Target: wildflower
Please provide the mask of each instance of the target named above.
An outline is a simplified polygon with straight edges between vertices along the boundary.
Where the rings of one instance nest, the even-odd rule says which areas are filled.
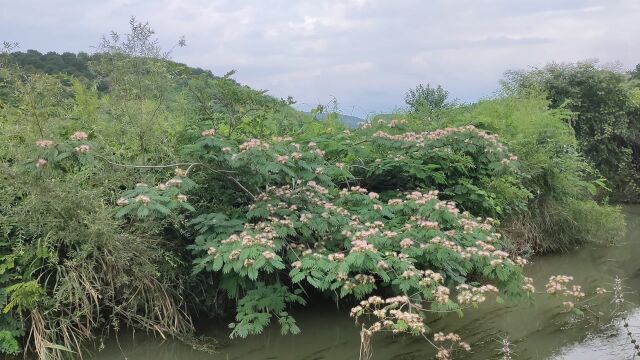
[[[362,284],[371,284],[375,283],[375,277],[370,275],[360,274],[358,274],[353,278],[357,281]]]
[[[161,183],[156,186],[157,189],[163,191],[167,189],[167,187],[166,183]]]
[[[379,198],[379,194],[375,192],[369,192],[368,197],[373,200],[373,199],[377,199]]]
[[[47,165],[48,161],[44,159],[41,158],[36,161],[36,167],[38,168],[42,168]]]
[[[269,146],[267,143],[263,143],[261,140],[253,138],[248,141],[245,142],[239,146],[240,151],[243,152],[256,148],[261,149],[265,149],[265,150],[269,148]]]
[[[345,255],[342,253],[335,253],[329,255],[328,258],[329,261],[340,261],[344,260]]]
[[[441,360],[447,360],[451,359],[451,355],[449,350],[442,348],[443,349],[439,349],[438,353],[436,355],[436,359]]]
[[[363,310],[362,306],[354,306],[350,311],[350,315],[351,317],[355,317],[357,315]]]
[[[405,270],[401,275],[402,278],[408,279],[414,277],[416,273],[414,271],[410,270]]]
[[[501,259],[493,259],[495,260],[491,260],[490,264],[492,267],[496,267],[502,264],[503,262],[503,260]]]
[[[215,256],[217,252],[217,249],[213,247],[209,247],[207,251],[207,254],[210,256]]]
[[[216,132],[215,129],[210,129],[202,131],[201,135],[204,137],[210,137],[214,136]]]
[[[578,299],[584,297],[585,295],[585,293],[581,291],[581,286],[579,285],[573,285],[571,289],[569,290],[568,288],[565,292],[564,295],[568,296],[572,296],[578,298]]]
[[[241,251],[237,249],[231,252],[228,257],[230,261],[231,260],[237,260],[239,256]]]
[[[336,167],[342,170],[343,168],[344,170],[345,164],[341,162],[340,162],[339,162],[335,164]]]
[[[166,186],[168,187],[173,186],[179,187],[181,185],[182,181],[182,180],[178,178],[174,178],[172,179],[171,179],[166,182]]]
[[[186,202],[188,198],[186,195],[182,194],[178,194],[177,196],[177,200],[180,202]]]
[[[139,202],[146,206],[147,205],[149,204],[151,200],[148,196],[142,195],[138,195],[135,199],[136,202]]]
[[[137,182],[136,187],[146,187],[149,186],[145,183],[138,183]]]
[[[517,265],[521,266],[525,266],[528,262],[527,260],[519,256],[517,256],[517,257],[514,261]]]
[[[446,304],[449,300],[449,292],[450,292],[448,288],[443,286],[438,286],[436,290],[433,295],[437,302],[441,304]]]
[[[116,202],[117,205],[120,206],[125,206],[129,204],[129,202],[127,198],[121,197]]]
[[[187,175],[187,171],[181,168],[176,168],[175,171],[175,175],[179,177],[186,177]]]
[[[37,141],[36,140],[36,145],[42,148],[49,148],[53,146],[54,144],[55,143],[51,140],[42,139]]]
[[[576,305],[572,302],[570,301],[566,301],[564,302],[563,303],[563,304],[566,310],[572,310],[575,306]]]
[[[75,151],[79,153],[86,153],[90,151],[90,146],[85,144],[75,147]]]
[[[346,273],[342,272],[338,272],[336,275],[336,280],[341,281],[346,281],[348,279],[348,275]]]
[[[281,156],[277,156],[276,161],[281,164],[286,164],[288,161],[288,156],[284,155],[279,155]]]
[[[561,291],[566,290],[566,284],[574,279],[572,276],[560,275],[550,276],[549,282],[546,285],[546,292],[553,295]]]
[[[376,252],[377,250],[373,245],[364,240],[353,240],[352,243],[353,246],[350,252],[360,252],[369,251]]]
[[[535,288],[533,285],[533,279],[529,277],[524,277],[523,281],[522,290],[524,290],[526,292],[531,293],[535,292]]]
[[[308,145],[309,148],[312,149],[316,147],[318,145],[314,142],[309,142]]]
[[[245,259],[243,263],[243,264],[244,267],[248,267],[254,264],[255,262],[255,260],[251,259]]]
[[[404,238],[400,243],[400,246],[403,248],[407,248],[414,244],[414,241],[408,238]]]
[[[87,139],[88,137],[87,133],[81,131],[77,131],[73,133],[70,138],[75,141],[83,141]]]
[[[607,290],[603,288],[596,288],[596,291],[595,289],[596,294],[601,295],[607,292]]]
[[[292,267],[298,269],[296,268],[301,268],[302,266],[302,265],[301,261],[296,261],[291,264]]]
[[[222,152],[225,153],[225,154],[230,152],[231,151],[230,147],[224,147],[223,149],[222,147]]]
[[[271,260],[275,258],[275,253],[274,253],[270,251],[264,251],[262,254],[265,259],[267,260]]]

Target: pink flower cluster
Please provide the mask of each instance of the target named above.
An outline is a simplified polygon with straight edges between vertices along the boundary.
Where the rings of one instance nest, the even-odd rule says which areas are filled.
[[[212,128],[213,129],[209,129],[202,131],[201,135],[204,137],[211,137],[215,135],[216,134],[216,130]]]
[[[82,144],[84,145],[80,145],[77,147],[75,147],[75,151],[79,153],[88,153],[90,150],[90,146],[86,144]]]
[[[400,296],[384,299],[378,296],[373,296],[360,302],[361,303],[351,309],[351,316],[357,319],[364,315],[372,315],[376,320],[369,326],[362,330],[369,335],[384,330],[388,330],[397,333],[401,332],[397,329],[397,324],[402,323],[406,326],[406,332],[410,332],[420,334],[426,333],[426,327],[422,316],[419,311],[414,312],[410,310],[411,306],[410,299],[406,296]]]
[[[435,343],[449,343],[448,347],[441,345],[438,346],[438,351],[436,355],[436,359],[441,360],[447,360],[451,359],[453,352],[455,348],[459,348],[465,351],[469,351],[472,349],[468,343],[461,341],[461,337],[454,333],[445,334],[441,332],[437,332],[433,337]]]
[[[485,293],[489,293],[490,292],[495,293],[499,292],[498,288],[492,285],[483,285],[479,287],[475,287],[467,284],[461,284],[456,287],[458,292],[457,296],[457,300],[460,305],[469,304],[477,305],[485,301],[486,299]]]
[[[265,143],[258,139],[249,139],[251,140],[245,142],[239,146],[239,148],[240,152],[244,152],[248,151],[252,149],[256,149],[265,150],[270,148],[269,144]]]
[[[44,159],[41,158],[36,161],[36,166],[37,168],[41,168],[45,167],[48,163],[49,162],[45,159]]]
[[[545,287],[548,294],[556,294],[567,289],[567,284],[573,280],[573,276],[561,275],[555,275],[550,277],[548,282]]]
[[[145,206],[147,206],[151,201],[151,200],[148,196],[144,195],[138,195],[135,199],[135,201],[144,205]]]
[[[463,133],[467,132],[483,139],[491,143],[496,146],[497,150],[502,151],[504,150],[504,146],[499,142],[497,136],[478,129],[471,125],[453,128],[451,127],[442,129],[438,129],[430,132],[414,133],[416,132],[408,132],[397,135],[392,135],[383,131],[378,131],[372,135],[376,137],[395,141],[399,141],[415,143],[417,147],[424,147],[426,142],[440,139],[455,133]]]
[[[82,141],[87,140],[88,136],[88,134],[84,132],[80,131],[77,131],[73,133],[70,138],[75,141]]]
[[[54,146],[55,145],[54,141],[50,140],[42,139],[35,142],[38,147],[45,148],[49,148]]]

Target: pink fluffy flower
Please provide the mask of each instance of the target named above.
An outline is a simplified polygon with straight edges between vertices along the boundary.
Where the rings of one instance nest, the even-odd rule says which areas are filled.
[[[88,134],[84,132],[80,131],[77,131],[73,133],[70,138],[75,141],[83,141],[87,139],[88,138]]]

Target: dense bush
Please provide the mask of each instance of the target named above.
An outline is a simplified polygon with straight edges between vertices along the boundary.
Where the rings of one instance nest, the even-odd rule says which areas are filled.
[[[275,316],[284,334],[299,331],[287,304],[306,304],[301,292],[305,289],[349,299],[376,301],[375,293],[387,296],[384,320],[370,332],[384,329],[422,334],[426,328],[424,322],[428,313],[458,311],[483,301],[486,293],[501,292],[511,297],[525,294],[530,280],[523,278],[521,266],[527,262],[521,258],[511,259],[499,235],[493,231],[493,220],[476,218],[459,210],[455,203],[438,199],[438,190],[418,191],[424,184],[407,183],[402,189],[393,187],[374,192],[349,182],[359,182],[348,170],[352,167],[343,163],[331,164],[325,160],[326,154],[315,141],[300,145],[291,138],[277,138],[274,143],[253,139],[238,146],[210,130],[202,131],[202,138],[186,149],[192,170],[176,169],[177,176],[156,186],[138,186],[117,201],[122,207],[119,216],[144,219],[169,213],[171,206],[188,199],[179,192],[186,191],[195,205],[203,197],[215,193],[219,203],[216,212],[204,212],[190,222],[197,236],[193,247],[197,272],[210,271],[228,297],[237,301],[237,312],[231,336],[243,336],[261,332]],[[510,173],[514,161],[495,137],[471,127],[449,129],[422,134],[404,133],[393,135],[380,131],[373,133],[366,127],[339,138],[339,143],[360,142],[363,137],[395,149],[402,148],[404,153],[418,158],[441,147],[443,153],[431,155],[448,166],[462,169],[472,158],[476,158],[475,170],[481,174]],[[414,174],[412,168],[415,164],[400,161],[394,171],[429,180],[425,173]],[[377,183],[376,169],[389,167],[382,162],[372,161],[370,172]],[[231,177],[236,186],[220,187],[220,177]],[[456,287],[457,301],[449,297],[449,287]],[[365,309],[355,308],[352,315],[360,316]],[[403,309],[406,305],[418,310]],[[192,181],[197,185],[188,189]]]
[[[503,221],[503,228],[520,248],[541,252],[567,250],[586,241],[610,241],[619,237],[624,227],[624,219],[618,208],[607,205],[605,201],[597,202],[598,194],[608,194],[606,181],[589,164],[581,154],[572,129],[569,124],[572,114],[564,109],[550,109],[548,100],[539,92],[531,91],[526,93],[481,101],[475,104],[455,107],[439,113],[437,117],[430,117],[426,123],[424,114],[417,114],[411,117],[410,121],[429,128],[472,125],[500,135],[506,145],[518,158],[518,178],[521,188],[512,186],[513,182],[496,181],[494,176],[491,183],[484,183],[482,188],[510,210],[498,215]]]
[[[3,251],[0,259],[2,295],[2,349],[10,354],[20,351],[23,346],[15,346],[19,337],[24,336],[24,344],[43,358],[61,358],[71,351],[78,352],[102,330],[117,329],[126,326],[136,326],[167,335],[183,334],[191,328],[183,300],[189,265],[180,254],[184,250],[162,228],[132,227],[114,218],[110,204],[132,176],[144,179],[149,176],[126,168],[116,169],[94,156],[99,151],[110,158],[121,143],[105,134],[72,130],[87,124],[89,119],[75,117],[81,112],[87,110],[86,93],[72,91],[82,86],[66,87],[54,78],[42,74],[26,75],[4,66],[5,84],[14,90],[10,102],[5,103],[0,118],[1,164],[0,175],[0,243]],[[117,131],[132,125],[120,123],[116,126],[94,117],[90,129],[110,128]]]
[[[570,124],[574,131],[581,151],[584,155],[609,182],[613,190],[613,199],[619,201],[638,201],[640,180],[640,104],[636,101],[639,86],[633,79],[633,72],[630,80],[628,75],[616,70],[598,67],[593,61],[571,64],[551,64],[541,69],[528,72],[508,72],[507,83],[510,90],[517,92],[528,92],[534,89],[542,89],[547,95],[550,102],[549,107],[556,109],[566,109],[574,112]]]

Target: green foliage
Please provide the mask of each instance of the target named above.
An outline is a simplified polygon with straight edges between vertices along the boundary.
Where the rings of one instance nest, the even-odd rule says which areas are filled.
[[[62,73],[79,77],[92,78],[93,76],[88,66],[88,62],[91,56],[82,52],[77,54],[68,52],[60,54],[53,52],[49,52],[43,54],[35,50],[28,50],[25,52],[13,52],[11,55],[12,60],[20,66],[25,71],[31,73],[36,73],[57,74]]]
[[[423,84],[419,84],[415,89],[410,89],[405,96],[405,102],[409,107],[410,111],[416,113],[422,113],[429,114],[434,112],[451,106],[452,104],[448,102],[449,92],[439,85],[433,89],[428,83],[425,87]]]
[[[528,201],[525,206],[512,207],[499,218],[504,219],[504,228],[521,248],[541,252],[567,250],[586,241],[609,241],[620,236],[623,229],[623,217],[619,209],[595,202],[596,194],[607,193],[607,185],[581,154],[572,129],[569,125],[572,113],[563,109],[549,109],[549,103],[542,94],[533,91],[519,95],[487,100],[468,106],[463,106],[443,112],[438,120],[431,120],[430,127],[473,125],[500,135],[510,149],[518,156],[518,179],[529,194],[527,198],[521,189],[492,178],[490,183],[484,183],[482,189],[494,191],[500,203],[510,203],[517,198],[517,204]],[[579,215],[593,210],[601,215],[587,219]]]
[[[26,282],[19,282],[4,288],[3,291],[8,298],[8,302],[1,311],[6,314],[14,310],[20,313],[27,311],[35,307],[38,302],[44,297],[44,291],[40,286],[38,282],[33,280]]]
[[[100,97],[93,85],[39,73],[29,74],[11,63],[2,70],[3,87],[10,89],[8,100],[0,109],[0,208],[0,295],[3,312],[0,316],[0,349],[8,354],[28,349],[43,358],[62,358],[78,352],[104,328],[117,330],[124,326],[134,326],[153,331],[163,336],[184,334],[192,328],[183,303],[190,271],[180,236],[164,233],[164,222],[135,227],[115,219],[111,204],[132,178],[153,181],[156,175],[131,167],[118,165],[116,161],[131,162],[145,161],[146,157],[131,147],[131,138],[122,138],[121,134],[137,134],[136,140],[143,141],[145,152],[153,148],[154,154],[147,157],[163,161],[172,145],[161,134],[167,127],[148,126],[149,112],[127,116],[118,112],[140,105],[154,104],[160,117],[166,115],[162,97],[152,92],[130,100],[119,96],[123,90],[117,81],[111,81],[114,96]],[[138,68],[109,67],[106,63],[99,64],[106,80],[127,76],[149,86],[142,91],[148,92],[163,79],[167,79],[154,59],[137,61]],[[177,215],[170,221],[181,222]],[[167,196],[177,197],[169,191]]]
[[[0,330],[0,353],[11,355],[17,355],[21,351],[21,347],[17,339],[19,332],[14,332],[7,330]]]
[[[570,122],[582,153],[610,183],[614,200],[623,201],[638,201],[640,178],[639,148],[640,142],[640,108],[634,100],[634,87],[632,82],[627,82],[628,75],[612,70],[600,68],[593,61],[572,64],[551,64],[541,69],[528,72],[512,72],[508,74],[507,86],[516,91],[525,92],[538,87],[547,93],[551,108],[571,110],[575,115]]]
[[[281,329],[282,335],[291,334],[298,334],[300,330],[296,323],[294,318],[284,311],[289,303],[293,303],[304,305],[307,303],[300,295],[303,291],[298,289],[291,293],[286,286],[274,285],[266,286],[260,283],[258,288],[248,291],[244,297],[238,302],[236,319],[238,323],[232,323],[228,326],[233,329],[230,337],[245,337],[258,334],[268,325],[272,316],[276,316]]]
[[[196,117],[198,125],[210,127],[224,134],[228,137],[242,138],[251,137],[263,137],[275,134],[289,134],[299,129],[301,115],[292,110],[289,106],[294,102],[290,100],[278,100],[266,95],[266,91],[257,91],[246,86],[242,86],[232,79],[236,71],[231,71],[222,77],[211,77],[203,74],[189,80],[186,87],[190,98],[197,106]]]
[[[284,306],[289,303],[303,304],[298,291],[300,287],[327,294],[337,293],[343,299],[363,299],[380,291],[400,295],[410,294],[411,301],[435,312],[461,310],[467,303],[458,304],[448,298],[448,288],[469,282],[492,281],[509,297],[523,295],[522,259],[510,259],[498,234],[492,232],[492,220],[479,220],[465,212],[461,213],[453,202],[438,200],[438,191],[416,191],[443,183],[451,187],[447,180],[465,173],[471,180],[488,177],[515,177],[513,160],[508,159],[509,154],[496,137],[471,127],[450,129],[420,134],[406,132],[392,124],[380,124],[380,128],[365,127],[332,140],[331,144],[310,141],[303,145],[288,137],[275,139],[270,143],[255,139],[238,144],[212,130],[204,130],[195,144],[185,146],[184,154],[196,171],[177,170],[181,184],[192,181],[196,184],[188,191],[190,199],[206,199],[213,195],[219,204],[212,208],[208,200],[193,208],[202,213],[189,223],[197,234],[193,247],[196,274],[212,272],[228,298],[237,302],[237,312],[231,336],[244,336],[261,332],[276,316],[283,333],[300,331]],[[122,197],[120,216],[152,218],[151,213],[140,214],[140,209],[150,208],[163,198],[151,196],[148,186],[139,186]],[[376,160],[377,154],[357,164],[367,171],[359,172],[358,167],[342,163],[331,164],[325,158],[340,154],[346,158],[376,151],[409,154],[414,161],[398,161],[397,168]],[[395,182],[385,187],[391,172],[410,174],[402,189]],[[362,184],[378,184],[380,193],[364,190]],[[474,197],[460,197],[470,208],[476,206]],[[222,188],[216,185],[227,181],[236,185]],[[349,145],[367,142],[365,150]],[[177,177],[157,187],[176,184]],[[398,135],[388,134],[380,129],[394,129]],[[432,171],[445,171],[441,175],[429,176]],[[488,211],[496,211],[488,205]]]
[[[516,163],[508,159],[514,157],[498,141],[497,137],[473,127],[453,128],[416,133],[406,131],[412,128],[406,121],[393,120],[389,121],[379,120],[374,124],[351,135],[339,135],[335,143],[327,144],[330,157],[340,157],[356,178],[362,179],[359,184],[375,192],[400,192],[418,188],[429,189],[438,189],[445,198],[455,201],[463,209],[478,215],[495,217],[501,214],[523,209],[530,194],[521,186]],[[505,199],[500,192],[490,191],[498,187],[512,189],[511,198]]]

